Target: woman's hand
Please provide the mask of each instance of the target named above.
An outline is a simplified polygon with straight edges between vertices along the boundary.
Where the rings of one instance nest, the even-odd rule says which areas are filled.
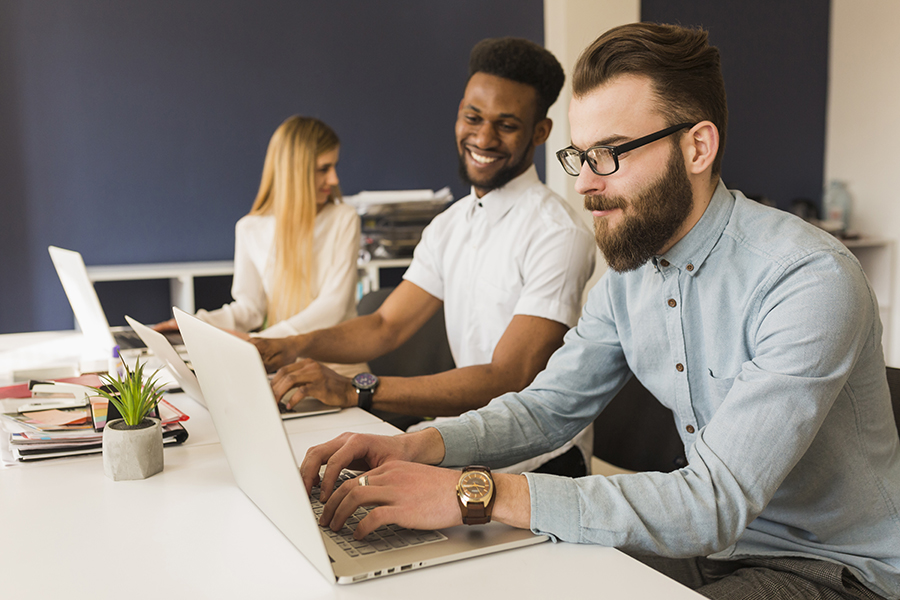
[[[250,340],[256,347],[262,358],[267,371],[274,372],[280,368],[293,363],[300,357],[300,340],[303,336],[294,336],[285,338],[269,338],[255,337]]]
[[[158,323],[151,328],[156,331],[162,333],[175,332],[179,331],[178,325],[175,319],[174,318]]]

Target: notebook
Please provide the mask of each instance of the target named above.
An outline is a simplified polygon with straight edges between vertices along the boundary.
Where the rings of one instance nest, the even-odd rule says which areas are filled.
[[[175,314],[228,462],[238,486],[324,577],[340,584],[351,583],[523,546],[544,542],[549,538],[494,522],[484,526],[461,526],[440,530],[441,541],[412,545],[377,553],[352,557],[318,525],[313,506],[303,484],[288,438],[278,414],[260,355],[253,345],[215,328],[176,308]]]
[[[125,319],[147,347],[160,360],[165,364],[174,379],[184,392],[203,406],[207,406],[199,383],[195,375],[176,349],[172,346],[164,335],[126,315]],[[338,412],[341,408],[327,405],[314,398],[305,398],[294,405],[293,410],[281,412],[281,419],[289,419]]]
[[[107,357],[111,357],[113,348],[117,346],[122,349],[145,348],[141,338],[131,329],[123,327],[111,328],[92,283],[89,278],[82,256],[78,252],[50,246],[48,250],[75,317],[89,347],[95,350],[103,350]],[[178,345],[183,344],[179,333],[166,334],[171,343]]]

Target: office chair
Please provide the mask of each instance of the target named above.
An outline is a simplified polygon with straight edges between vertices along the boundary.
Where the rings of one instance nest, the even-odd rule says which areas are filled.
[[[892,406],[895,419],[895,423],[900,431],[900,369],[891,367],[887,367],[886,370],[888,384],[890,391]]]
[[[633,375],[594,422],[594,456],[619,468],[634,471],[649,471],[670,472],[687,465],[684,447],[676,428],[672,412],[657,401],[654,397]]]
[[[378,358],[367,361],[373,373],[379,376],[397,376],[408,377],[434,374],[455,368],[446,333],[442,306],[411,338],[398,348]],[[376,311],[394,288],[388,287],[366,294],[358,303],[357,310],[359,315],[371,314]],[[403,430],[413,424],[422,420],[422,418],[374,410],[372,412],[384,420]]]

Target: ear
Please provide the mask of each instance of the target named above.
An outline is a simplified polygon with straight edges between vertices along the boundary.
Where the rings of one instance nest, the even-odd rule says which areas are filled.
[[[546,142],[552,129],[552,120],[548,118],[544,118],[536,123],[534,127],[533,139],[532,140],[535,147],[542,145]]]
[[[699,175],[711,170],[719,148],[719,133],[716,126],[711,121],[702,121],[690,129],[687,136],[682,137],[682,147],[685,159],[686,168],[690,174]]]

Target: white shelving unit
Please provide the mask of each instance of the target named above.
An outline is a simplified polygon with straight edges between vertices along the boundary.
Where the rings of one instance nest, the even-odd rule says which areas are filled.
[[[403,258],[381,259],[374,259],[364,262],[359,262],[359,270],[360,274],[359,279],[358,294],[359,298],[370,292],[377,291],[380,287],[380,269],[387,268],[408,267],[411,263],[412,257],[405,257]]]
[[[195,312],[194,277],[233,275],[233,261],[203,261],[199,262],[189,262],[91,266],[86,267],[91,282],[104,281],[127,281],[168,279],[170,283],[170,298],[172,305],[190,313]]]
[[[194,262],[160,263],[121,265],[87,266],[88,276],[92,282],[107,281],[169,280],[171,304],[189,313],[195,312],[194,279],[200,277],[226,275],[233,275],[234,270],[233,261],[200,261]],[[378,290],[380,286],[380,269],[384,268],[407,267],[411,262],[412,258],[398,258],[394,259],[373,259],[359,264],[359,297],[369,292]]]

